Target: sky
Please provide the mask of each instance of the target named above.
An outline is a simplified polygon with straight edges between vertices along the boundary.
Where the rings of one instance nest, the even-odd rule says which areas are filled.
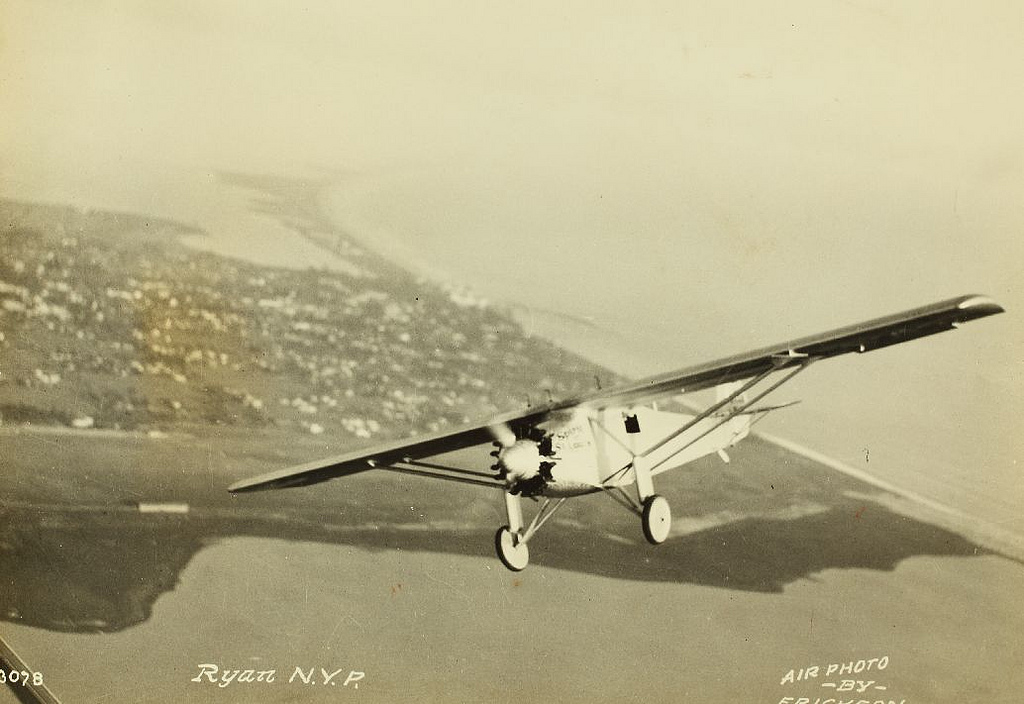
[[[569,314],[610,333],[605,360],[633,373],[661,371],[964,293],[987,292],[1011,312],[939,338],[829,366],[799,388],[809,403],[770,427],[851,462],[873,453],[873,467],[952,503],[983,485],[984,501],[964,504],[976,512],[1001,500],[1000,521],[1018,512],[1024,493],[1016,462],[1023,444],[1016,433],[1024,410],[1022,270],[1024,263],[1024,6],[1016,2],[843,2],[725,3],[691,7],[684,3],[226,2],[6,2],[0,12],[0,192],[181,214],[211,228],[227,250],[255,249],[235,220],[240,201],[217,185],[217,170],[329,174],[334,184],[326,206],[348,233],[408,264],[470,286],[493,299]],[[951,447],[920,440],[955,437]],[[271,232],[256,249],[273,248]]]

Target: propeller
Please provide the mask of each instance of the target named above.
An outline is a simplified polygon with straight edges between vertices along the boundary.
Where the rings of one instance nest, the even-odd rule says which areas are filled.
[[[490,453],[498,460],[492,468],[499,471],[509,487],[514,486],[519,481],[532,478],[539,473],[542,459],[538,442],[532,439],[520,439],[508,424],[500,423],[488,427],[498,449]]]
[[[517,436],[507,424],[503,423],[490,425],[488,429],[497,445],[503,449],[513,446],[517,441]]]

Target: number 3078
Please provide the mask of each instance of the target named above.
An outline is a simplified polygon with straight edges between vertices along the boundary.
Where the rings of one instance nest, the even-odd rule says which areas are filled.
[[[4,684],[41,685],[43,684],[43,676],[41,672],[31,672],[15,670],[7,670],[0,667],[0,684]]]

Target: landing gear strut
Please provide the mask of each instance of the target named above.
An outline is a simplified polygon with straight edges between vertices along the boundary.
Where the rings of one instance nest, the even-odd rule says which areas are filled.
[[[508,524],[497,531],[495,538],[496,550],[499,558],[506,567],[513,571],[522,571],[529,563],[529,550],[527,545],[522,511],[519,497],[509,491],[505,491],[504,495]]]
[[[633,464],[635,475],[637,495],[642,507],[641,515],[643,532],[649,543],[656,545],[663,543],[668,537],[671,527],[671,511],[668,501],[663,497],[655,493],[647,457],[634,457]]]
[[[566,500],[563,496],[553,503],[551,498],[546,499],[527,527],[524,523],[519,494],[513,494],[511,490],[506,490],[504,496],[509,524],[499,529],[495,537],[496,551],[503,564],[512,571],[521,571],[528,565],[529,557],[528,542]]]

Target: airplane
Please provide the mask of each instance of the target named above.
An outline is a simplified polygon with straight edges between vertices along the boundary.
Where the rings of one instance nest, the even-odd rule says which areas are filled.
[[[640,517],[643,534],[652,545],[663,543],[670,535],[671,511],[668,501],[654,490],[654,477],[712,453],[728,461],[726,450],[748,435],[752,424],[768,413],[792,404],[760,405],[762,399],[818,361],[850,353],[863,353],[960,327],[963,323],[1005,311],[993,299],[980,295],[967,295],[657,376],[574,399],[558,400],[501,415],[480,423],[311,462],[237,482],[227,489],[233,494],[269,489],[306,486],[374,469],[380,469],[495,488],[502,492],[508,522],[495,533],[496,554],[509,570],[521,571],[529,564],[529,542],[568,498],[603,491]],[[437,458],[442,455],[493,443],[491,471],[450,465]],[[702,411],[680,412],[658,409],[658,401],[713,388],[716,400]],[[545,499],[529,523],[525,523],[521,498]]]

